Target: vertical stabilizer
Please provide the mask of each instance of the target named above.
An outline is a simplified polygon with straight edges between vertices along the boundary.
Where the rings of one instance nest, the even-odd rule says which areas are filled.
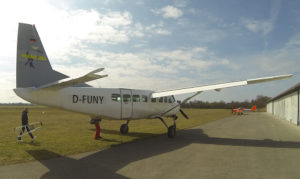
[[[29,24],[19,23],[18,35],[17,48],[17,58],[16,86],[17,88],[36,87],[60,80],[68,77],[68,76],[53,70],[43,46],[36,29],[34,25]]]

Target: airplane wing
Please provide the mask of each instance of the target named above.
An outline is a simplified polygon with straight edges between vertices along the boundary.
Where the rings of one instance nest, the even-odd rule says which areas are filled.
[[[218,84],[202,86],[194,87],[179,89],[156,92],[153,92],[151,97],[154,98],[168,96],[181,94],[190,93],[196,92],[196,94],[190,97],[186,100],[184,100],[185,102],[188,100],[204,91],[213,90],[219,91],[224,88],[228,88],[231,87],[248,85],[253,84],[266,82],[284,79],[292,77],[294,75],[289,74],[288,75],[284,75],[268,77],[259,78],[246,80],[244,81],[231,82]]]
[[[91,81],[102,78],[109,76],[107,75],[101,75],[95,74],[104,70],[104,68],[101,68],[94,70],[87,74],[83,76],[77,78],[71,79],[73,78],[69,78],[58,81],[54,83],[47,84],[40,87],[38,89],[56,90],[57,90],[68,87],[83,83]]]

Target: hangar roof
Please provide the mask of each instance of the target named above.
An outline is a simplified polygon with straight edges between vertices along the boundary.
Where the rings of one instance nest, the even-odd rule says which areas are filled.
[[[272,101],[276,100],[280,98],[296,91],[300,90],[300,83],[299,83],[294,86],[290,88],[282,93],[267,101],[268,103]]]

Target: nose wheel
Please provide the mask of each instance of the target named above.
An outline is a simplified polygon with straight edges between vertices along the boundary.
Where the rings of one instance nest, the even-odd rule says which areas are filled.
[[[176,134],[176,125],[171,125],[173,126],[168,127],[168,137],[170,138],[174,138]]]
[[[174,124],[170,126],[167,125],[163,119],[164,118],[159,117],[158,120],[159,118],[164,125],[165,125],[168,130],[168,138],[174,138],[176,134],[176,125],[175,121],[177,118],[177,116],[175,116],[173,117],[174,123]]]

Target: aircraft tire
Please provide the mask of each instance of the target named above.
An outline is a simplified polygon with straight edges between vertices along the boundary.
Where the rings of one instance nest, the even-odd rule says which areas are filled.
[[[170,138],[174,138],[176,134],[176,125],[173,125],[169,127],[168,130],[168,137]]]
[[[127,134],[129,130],[129,128],[127,124],[122,124],[120,128],[121,135],[122,134]]]

